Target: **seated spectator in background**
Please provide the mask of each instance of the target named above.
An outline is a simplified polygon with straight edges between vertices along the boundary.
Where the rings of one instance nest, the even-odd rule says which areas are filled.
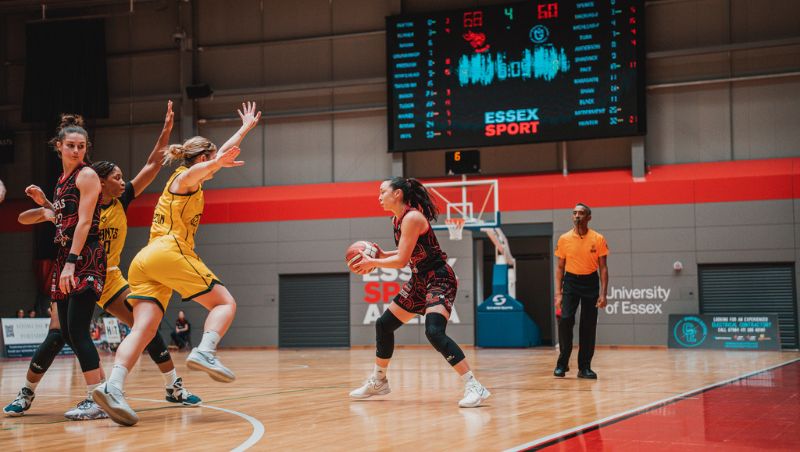
[[[24,309],[19,309],[17,312],[17,318],[25,318],[25,313]]]
[[[35,309],[32,309],[28,311],[28,317],[31,318],[35,318],[37,317],[37,313]]]
[[[190,341],[190,324],[185,317],[184,311],[180,310],[177,318],[176,323],[175,331],[170,334],[175,344],[179,349],[183,349],[184,347],[189,345]]]

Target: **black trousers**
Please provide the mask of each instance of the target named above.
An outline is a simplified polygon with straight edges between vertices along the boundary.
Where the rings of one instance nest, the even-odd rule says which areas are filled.
[[[578,369],[590,369],[595,347],[598,310],[596,306],[599,295],[599,278],[597,273],[586,275],[574,275],[566,272],[562,282],[562,305],[561,316],[558,320],[558,331],[560,350],[557,366],[567,368],[573,347],[573,331],[579,306],[580,308]]]
[[[184,332],[178,333],[174,331],[170,334],[175,344],[179,349],[183,349],[189,342],[189,332]]]

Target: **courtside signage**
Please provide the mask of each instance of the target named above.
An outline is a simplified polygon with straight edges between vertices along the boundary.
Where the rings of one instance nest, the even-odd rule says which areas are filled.
[[[713,315],[693,314],[670,314],[668,326],[668,348],[708,349],[727,350],[780,351],[780,341],[777,314],[717,314]]]
[[[45,339],[48,333],[50,322],[50,318],[3,318],[0,322],[2,326],[3,349],[6,357],[31,357],[37,348]],[[73,353],[69,346],[65,345],[60,354],[71,354]]]
[[[377,268],[370,273],[362,276],[363,283],[365,283],[363,301],[368,305],[362,323],[365,325],[374,324],[387,308],[394,298],[400,291],[404,283],[410,280],[412,273],[410,267],[404,267],[403,269]],[[457,324],[460,320],[456,308],[455,303],[450,316],[449,322]],[[414,324],[424,323],[424,319],[420,320],[419,315],[407,323]],[[456,258],[448,258],[448,264],[455,269]]]

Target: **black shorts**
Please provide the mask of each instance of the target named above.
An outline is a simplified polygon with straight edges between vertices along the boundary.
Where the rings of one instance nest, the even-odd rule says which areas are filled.
[[[448,264],[444,264],[423,274],[414,273],[409,281],[405,283],[400,292],[393,301],[405,310],[413,314],[424,315],[427,308],[438,305],[443,305],[449,314],[452,310],[457,290],[458,283],[452,268]]]

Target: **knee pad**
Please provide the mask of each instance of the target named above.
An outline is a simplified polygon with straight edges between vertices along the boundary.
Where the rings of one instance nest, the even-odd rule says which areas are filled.
[[[377,321],[376,324],[376,357],[383,359],[389,359],[393,356],[394,342],[394,331],[404,324],[391,312],[388,308]]]
[[[52,363],[54,359],[62,349],[65,344],[65,341],[59,329],[51,329],[45,339],[36,350],[30,364],[30,370],[37,374],[41,374],[45,373]]]
[[[450,338],[445,333],[447,323],[447,319],[441,314],[437,313],[426,314],[425,321],[425,327],[426,337],[436,350],[442,354],[449,364],[454,366],[463,360],[466,357],[460,347]]]
[[[157,332],[146,348],[148,353],[151,358],[156,364],[160,364],[171,360],[171,356],[163,339],[160,334]]]

